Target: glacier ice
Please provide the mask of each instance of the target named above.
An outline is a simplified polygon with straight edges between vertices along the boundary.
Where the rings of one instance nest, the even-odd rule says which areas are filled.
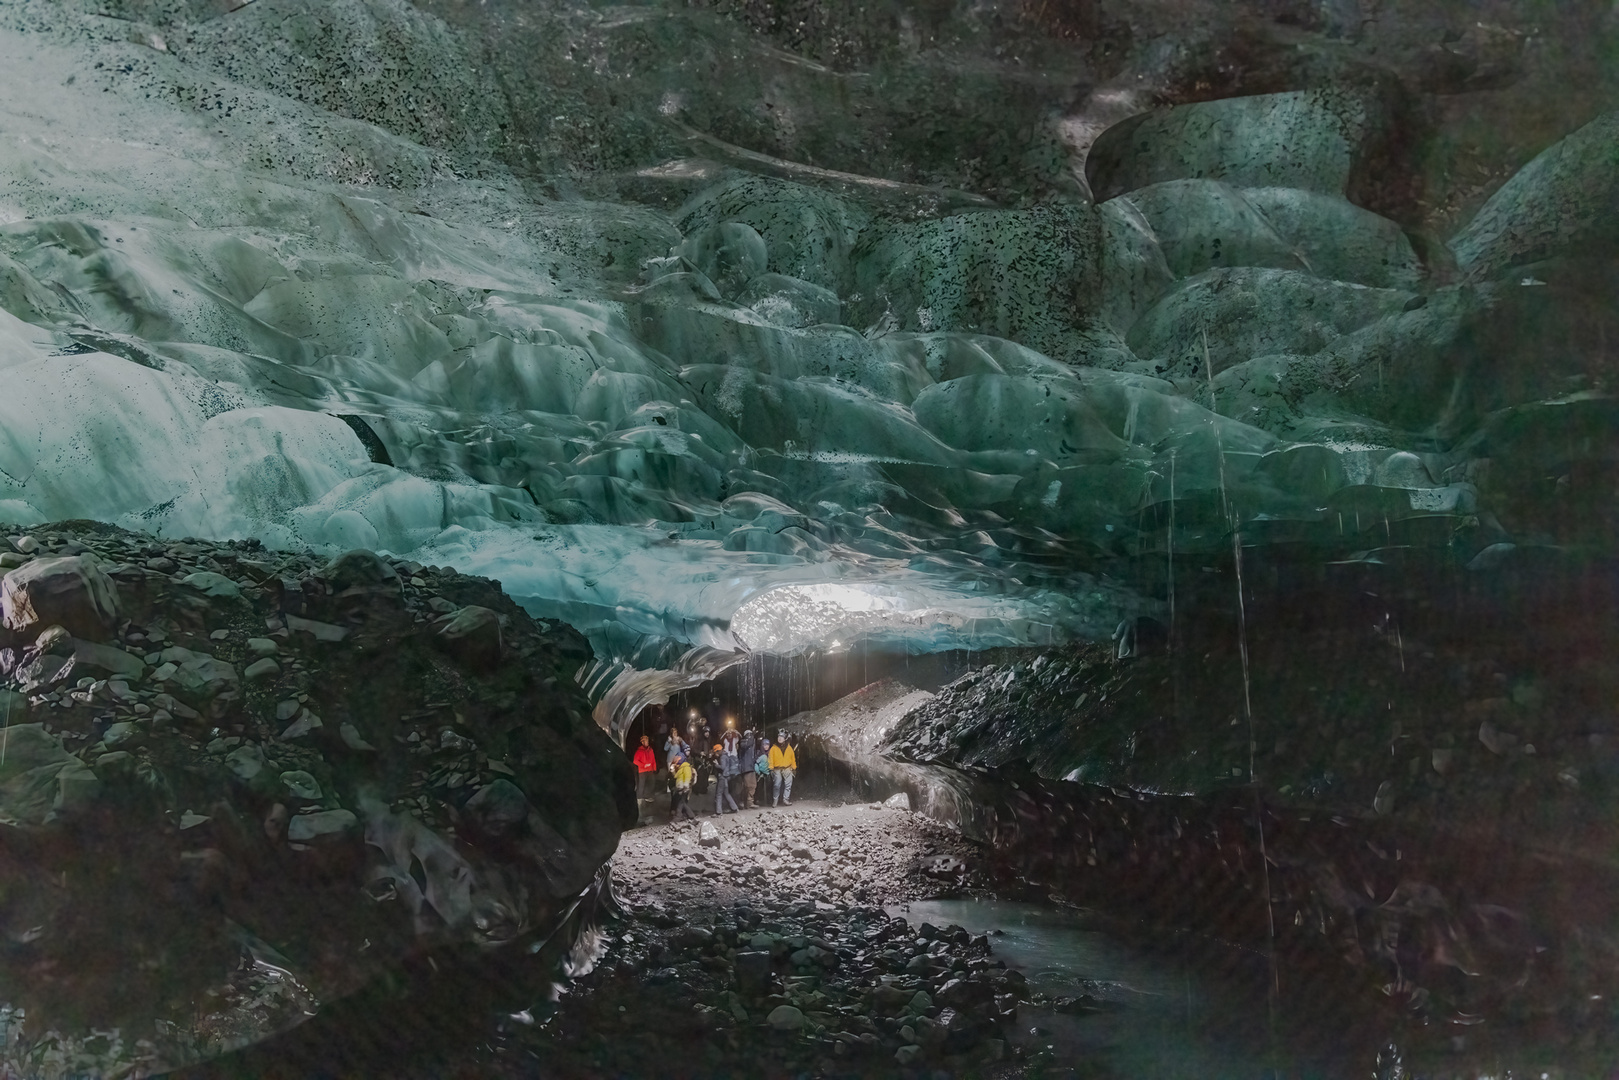
[[[476,72],[438,81],[409,118],[373,102],[372,123],[339,115],[288,82],[289,58],[266,54],[235,74],[216,59],[253,27],[203,22],[184,43],[192,62],[98,29],[81,41],[0,30],[0,94],[30,106],[0,115],[0,518],[15,525],[86,516],[171,536],[256,537],[273,546],[374,550],[496,577],[535,614],[576,624],[615,671],[704,670],[740,649],[798,652],[872,640],[911,650],[1035,643],[1098,634],[1159,602],[1103,572],[1123,559],[1227,550],[1234,527],[1254,541],[1281,526],[1351,550],[1343,508],[1375,504],[1382,519],[1473,514],[1480,494],[1465,437],[1490,410],[1552,395],[1531,378],[1516,401],[1484,400],[1465,350],[1504,294],[1500,282],[1436,281],[1399,226],[1358,204],[1360,151],[1383,136],[1376,104],[1351,94],[1283,93],[1142,114],[1103,135],[1088,160],[1099,205],[1074,200],[1017,208],[896,209],[891,200],[721,168],[679,208],[539,196],[494,163],[469,170],[445,103],[478,97]],[[1518,260],[1513,222],[1548,216],[1547,202],[1509,184],[1457,244],[1461,265],[1485,270]],[[1604,120],[1533,174],[1569,177],[1585,214]],[[88,61],[128,63],[175,92],[148,96],[60,78]],[[397,31],[432,56],[458,48],[431,16],[393,12]],[[204,89],[232,95],[228,115],[203,115],[183,103]],[[338,4],[331,33],[383,34]],[[686,675],[642,679],[643,699]]]

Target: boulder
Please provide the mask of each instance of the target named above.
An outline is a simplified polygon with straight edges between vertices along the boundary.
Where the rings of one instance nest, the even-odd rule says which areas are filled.
[[[118,647],[79,640],[73,641],[73,656],[76,667],[137,679],[144,673],[146,666],[140,658]]]
[[[464,809],[470,822],[481,835],[491,838],[513,837],[525,827],[531,810],[530,803],[520,788],[506,779],[497,779],[478,790],[467,802]]]
[[[324,725],[320,717],[306,708],[302,708],[293,722],[280,732],[278,738],[283,741],[291,741],[306,737],[314,732],[322,729]]]
[[[233,664],[202,653],[180,663],[172,678],[179,693],[197,707],[239,684],[240,676]]]
[[[339,736],[344,745],[353,750],[363,752],[371,752],[375,750],[375,746],[366,740],[352,723],[345,722],[339,725]]]
[[[462,608],[440,622],[434,641],[443,649],[463,662],[477,668],[486,669],[499,665],[503,642],[501,617],[490,609],[475,605]]]
[[[87,807],[99,792],[100,782],[82,760],[67,752],[58,737],[45,731],[42,724],[21,724],[0,730],[0,823],[24,828],[48,825]]]
[[[101,569],[96,559],[90,555],[39,558],[7,573],[0,581],[0,614],[7,629],[30,639],[46,626],[59,625],[74,637],[95,641],[106,640],[121,614],[117,586]]]
[[[793,1005],[780,1005],[773,1009],[767,1016],[767,1021],[771,1028],[777,1031],[790,1032],[801,1030],[808,1022],[802,1011]]]
[[[142,732],[138,725],[129,721],[115,722],[108,726],[102,735],[102,741],[109,749],[119,747],[132,748],[140,744]]]
[[[221,574],[209,571],[203,571],[190,574],[181,579],[181,583],[208,597],[218,599],[235,599],[240,597],[241,591],[237,583]]]
[[[323,797],[323,793],[320,785],[316,778],[305,770],[290,770],[281,773],[279,777],[283,789],[294,800],[304,802],[319,802]]]
[[[272,680],[279,676],[281,670],[279,665],[273,658],[263,657],[250,664],[243,672],[243,676],[247,682],[254,682],[262,680]]]
[[[396,589],[399,583],[398,576],[393,567],[374,552],[366,549],[356,549],[345,552],[328,564],[321,572],[334,591],[339,592],[355,587]]]
[[[358,825],[357,816],[348,810],[338,809],[296,815],[291,818],[287,826],[286,838],[290,843],[313,844],[332,843],[354,834]]]
[[[226,766],[238,779],[248,784],[257,784],[266,771],[268,763],[261,747],[254,743],[248,743],[237,747],[228,753],[225,759]]]

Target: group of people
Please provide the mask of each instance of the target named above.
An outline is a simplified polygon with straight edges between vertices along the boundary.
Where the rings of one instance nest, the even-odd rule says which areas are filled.
[[[761,733],[727,728],[713,746],[696,754],[676,729],[671,731],[664,745],[665,759],[664,770],[671,794],[671,822],[696,819],[689,802],[694,788],[704,794],[708,777],[714,777],[714,815],[737,812],[745,806],[762,807],[768,795],[772,806],[791,805],[793,781],[797,769],[796,750],[785,731],[778,731],[773,744]],[[637,794],[641,823],[647,823],[659,768],[649,735],[642,735],[633,759],[637,770]]]

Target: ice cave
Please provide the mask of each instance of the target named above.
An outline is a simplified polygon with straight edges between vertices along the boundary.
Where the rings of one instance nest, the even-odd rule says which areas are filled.
[[[0,1080],[305,1080],[485,1078],[1032,1080],[1611,1078],[1619,1062],[1619,4],[1587,0],[0,0]]]

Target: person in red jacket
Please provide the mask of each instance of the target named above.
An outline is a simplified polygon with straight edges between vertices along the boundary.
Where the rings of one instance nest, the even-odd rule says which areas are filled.
[[[632,758],[637,770],[637,794],[639,813],[639,823],[644,823],[648,820],[655,776],[657,771],[657,763],[647,735],[641,735],[640,744]]]

